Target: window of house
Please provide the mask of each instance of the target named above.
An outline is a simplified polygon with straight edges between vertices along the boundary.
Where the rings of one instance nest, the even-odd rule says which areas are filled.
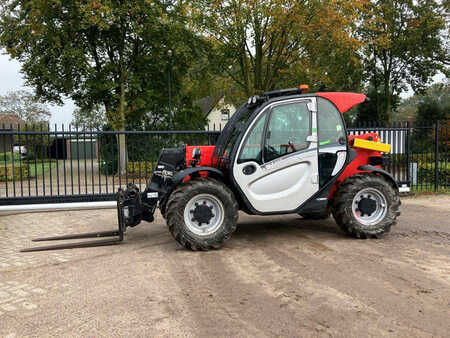
[[[226,121],[228,120],[230,116],[230,112],[229,109],[222,109],[221,112],[221,119],[222,121]]]

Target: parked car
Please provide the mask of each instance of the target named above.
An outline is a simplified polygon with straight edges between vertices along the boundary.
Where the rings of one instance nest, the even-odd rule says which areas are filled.
[[[25,159],[27,154],[27,150],[26,146],[20,145],[14,145],[13,148],[13,152],[15,153],[19,153],[21,158],[24,159]]]

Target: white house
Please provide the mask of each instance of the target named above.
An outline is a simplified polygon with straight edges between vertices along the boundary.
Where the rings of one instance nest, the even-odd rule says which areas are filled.
[[[223,96],[216,98],[210,96],[198,100],[194,103],[199,106],[207,117],[208,121],[206,128],[208,130],[222,130],[232,115],[235,113],[236,109],[234,105],[226,103]]]

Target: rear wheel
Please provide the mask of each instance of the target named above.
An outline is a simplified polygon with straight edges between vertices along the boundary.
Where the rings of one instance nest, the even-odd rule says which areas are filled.
[[[238,206],[233,194],[222,182],[209,178],[197,178],[179,186],[170,196],[167,203],[166,212],[166,218],[167,224],[172,235],[182,246],[194,250],[208,250],[213,248],[217,249],[227,240],[236,229],[236,225],[238,218]]]
[[[399,208],[400,202],[398,191],[382,175],[368,174],[359,174],[347,178],[339,187],[333,202],[332,212],[335,219],[340,228],[346,233],[358,238],[365,238],[378,237],[390,231],[391,227],[396,224],[396,219],[400,214]]]

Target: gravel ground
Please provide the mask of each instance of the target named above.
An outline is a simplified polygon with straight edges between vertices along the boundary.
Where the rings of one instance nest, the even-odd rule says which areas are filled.
[[[192,252],[181,249],[170,236],[161,217],[152,224],[146,223],[128,230],[125,243],[115,246],[33,253],[17,253],[18,249],[32,245],[29,238],[75,232],[113,229],[116,223],[115,210],[39,213],[0,216],[0,337],[35,336],[255,336],[448,336],[450,327],[450,195],[404,198],[399,222],[390,234],[379,240],[357,240],[346,237],[339,231],[332,218],[324,221],[307,221],[296,215],[265,217],[241,215],[237,232],[221,251]]]

